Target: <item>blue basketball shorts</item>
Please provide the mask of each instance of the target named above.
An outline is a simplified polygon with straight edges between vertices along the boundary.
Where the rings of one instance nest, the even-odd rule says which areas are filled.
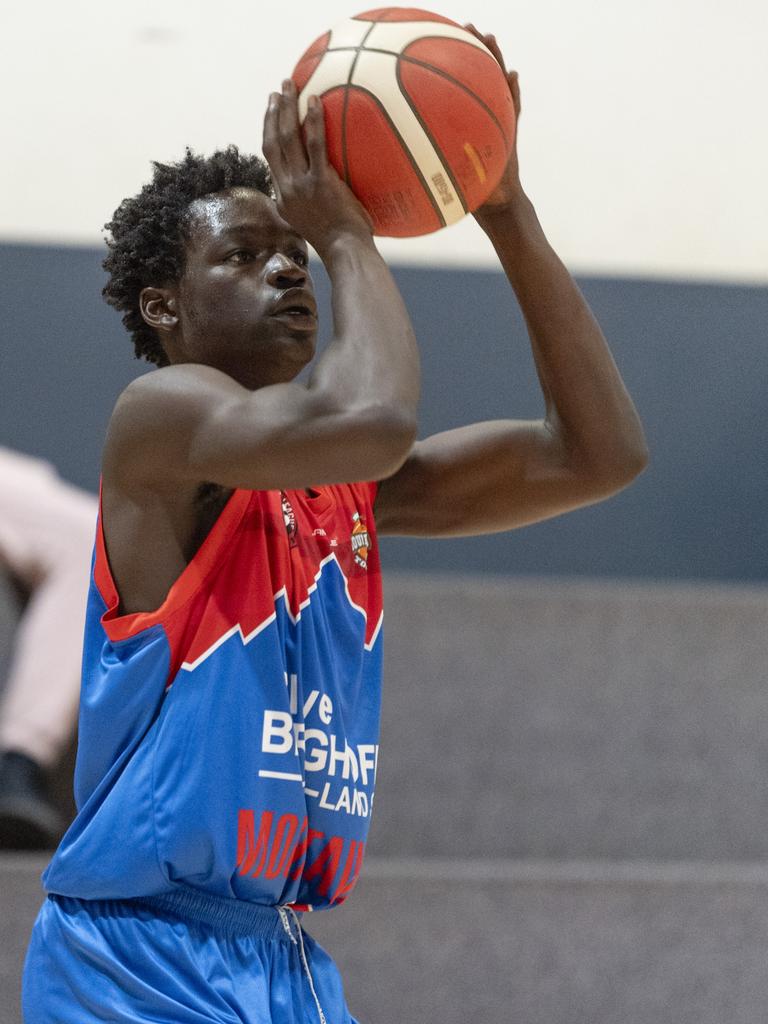
[[[346,1007],[340,975],[330,956],[301,927],[297,916],[290,909],[262,906],[185,891],[143,900],[85,900],[49,895],[34,925],[23,973],[22,1002],[25,1024],[149,1024],[356,1024]]]

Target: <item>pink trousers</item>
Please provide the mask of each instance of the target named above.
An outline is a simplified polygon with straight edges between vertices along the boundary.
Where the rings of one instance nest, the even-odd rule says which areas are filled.
[[[97,497],[63,481],[49,463],[0,447],[0,563],[32,593],[15,637],[10,672],[4,686],[0,679],[0,748],[22,751],[48,767],[55,761],[71,737],[76,720],[79,692],[85,610],[98,506]]]

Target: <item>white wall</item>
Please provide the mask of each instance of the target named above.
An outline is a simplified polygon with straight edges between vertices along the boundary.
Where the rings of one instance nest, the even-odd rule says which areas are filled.
[[[768,27],[765,0],[533,0],[521,5],[498,0],[465,3],[443,0],[432,9],[497,34],[510,64],[520,70],[524,110],[519,138],[524,182],[556,247],[571,268],[580,272],[768,282],[768,133],[766,129]],[[232,0],[216,4],[206,0],[70,0],[66,3],[8,0],[0,14],[0,93],[4,112],[0,239],[94,244],[120,198],[136,191],[149,175],[150,159],[177,160],[186,144],[204,152],[233,141],[246,150],[259,150],[264,102],[310,41],[337,21],[366,7],[336,0],[297,0],[276,5]],[[476,225],[469,220],[434,237],[381,244],[388,255],[400,262],[487,264],[493,257]]]

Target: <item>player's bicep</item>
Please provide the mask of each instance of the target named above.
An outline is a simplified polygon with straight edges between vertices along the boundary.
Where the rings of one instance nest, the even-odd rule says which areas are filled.
[[[123,393],[114,412],[107,441],[113,471],[123,479],[149,487],[209,481],[225,487],[252,489],[290,488],[369,477],[368,460],[376,461],[376,439],[387,436],[386,427],[364,409],[337,409],[302,384],[291,382],[251,391],[214,368],[197,365],[182,365],[160,369],[137,380]]]
[[[438,434],[417,443],[401,469],[380,485],[375,508],[379,533],[441,537],[463,536],[504,531],[545,519],[601,499],[607,494],[575,466],[556,435],[544,421],[496,421],[476,424]]]
[[[182,365],[160,369],[135,380],[120,396],[110,422],[105,453],[113,473],[126,480],[148,486],[208,480],[226,486],[247,486],[260,461],[261,447],[267,439],[260,432],[248,399],[250,392],[228,376],[210,367]]]

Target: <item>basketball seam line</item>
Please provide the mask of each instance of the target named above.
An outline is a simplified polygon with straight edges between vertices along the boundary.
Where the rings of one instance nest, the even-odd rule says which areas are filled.
[[[451,182],[465,214],[468,212],[468,206],[463,192],[453,174],[452,170],[446,157],[427,125],[416,108],[410,96],[403,86],[400,75],[400,63],[398,60],[396,71],[396,77],[402,96],[417,119],[439,158],[443,168]]]
[[[348,49],[355,49],[355,55],[351,63],[344,92],[344,102],[342,110],[341,136],[342,146],[342,164],[344,172],[344,180],[348,187],[350,183],[346,139],[346,126],[349,92],[350,87],[355,68],[361,51],[364,47],[365,42],[375,27],[376,23],[374,20],[361,41],[360,45],[355,48],[338,48],[339,52]],[[325,52],[331,52],[327,48]]]
[[[361,49],[371,52],[390,55],[399,60],[405,61],[427,69],[444,78],[463,90],[475,99],[491,118],[494,122],[502,137],[505,147],[508,153],[510,144],[502,127],[493,110],[487,105],[485,101],[463,83],[447,72],[423,61],[404,54],[376,47],[338,47],[329,49],[325,52],[341,52],[354,49],[359,53]],[[435,36],[426,38],[443,39],[444,37]]]
[[[400,142],[401,147],[422,185],[425,194],[429,200],[442,226],[445,227],[447,223],[427,182],[404,139],[379,98],[365,86],[355,85],[355,89],[367,94],[372,98],[381,111],[394,134]]]

